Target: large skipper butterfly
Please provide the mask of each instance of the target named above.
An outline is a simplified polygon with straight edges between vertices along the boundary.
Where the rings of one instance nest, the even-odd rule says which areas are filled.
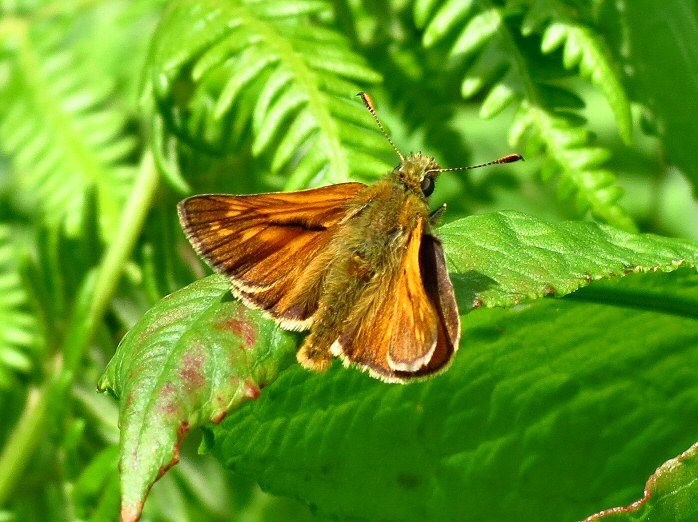
[[[447,271],[442,245],[432,229],[435,219],[445,210],[445,206],[430,214],[428,200],[440,172],[518,161],[524,158],[515,153],[488,163],[464,168],[441,169],[433,158],[417,153],[404,158],[387,135],[367,94],[358,94],[400,158],[400,164],[383,179],[372,184],[345,183],[295,192],[248,195],[198,195],[182,201],[178,207],[180,221],[192,245],[213,269],[229,277],[233,293],[249,307],[266,311],[283,329],[310,331],[296,357],[308,369],[325,370],[335,355],[387,382],[404,382],[436,373],[446,368],[459,346],[460,322],[454,290]]]

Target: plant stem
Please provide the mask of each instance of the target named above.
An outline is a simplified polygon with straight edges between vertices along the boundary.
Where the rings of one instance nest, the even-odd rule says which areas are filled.
[[[24,409],[8,440],[0,456],[0,503],[0,507],[5,504],[15,484],[19,480],[28,461],[40,439],[45,421],[47,408],[51,391],[54,387],[53,382],[46,381],[40,388],[33,387],[29,389]]]
[[[143,224],[149,211],[158,186],[158,176],[151,153],[147,153],[142,162],[140,170],[128,201],[124,209],[116,235],[112,238],[102,259],[93,286],[88,279],[83,287],[84,292],[79,292],[76,310],[64,343],[66,358],[66,371],[73,372],[83,356],[106,309],[110,302],[125,265],[141,232]]]

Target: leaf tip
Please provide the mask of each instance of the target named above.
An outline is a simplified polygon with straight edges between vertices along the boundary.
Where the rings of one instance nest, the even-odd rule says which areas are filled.
[[[142,513],[143,506],[143,502],[138,502],[133,505],[124,505],[121,510],[121,522],[136,522],[139,520]]]

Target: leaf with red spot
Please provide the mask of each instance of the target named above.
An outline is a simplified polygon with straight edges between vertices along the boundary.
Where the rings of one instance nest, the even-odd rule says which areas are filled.
[[[248,399],[257,399],[262,387],[275,380],[280,372],[295,360],[296,335],[279,329],[259,312],[249,310],[230,295],[228,281],[220,276],[212,276],[196,282],[166,297],[155,306],[126,335],[97,386],[102,391],[108,390],[120,400],[120,462],[122,489],[122,520],[138,520],[151,485],[178,461],[179,443],[189,430],[207,422],[220,422],[230,410]]]

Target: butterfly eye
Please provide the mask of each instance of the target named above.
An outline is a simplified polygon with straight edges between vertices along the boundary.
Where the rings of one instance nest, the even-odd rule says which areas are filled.
[[[430,176],[426,175],[421,181],[421,189],[423,193],[426,197],[430,196],[433,192],[435,185],[434,179]]]

